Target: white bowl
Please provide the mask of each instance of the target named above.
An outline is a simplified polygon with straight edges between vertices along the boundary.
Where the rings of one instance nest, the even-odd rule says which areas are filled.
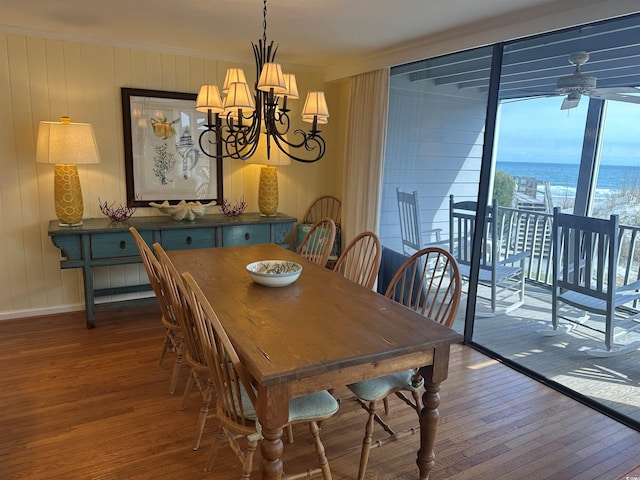
[[[302,266],[295,262],[283,260],[264,260],[248,264],[246,269],[252,280],[259,284],[270,287],[280,287],[289,285],[297,280],[302,271]]]

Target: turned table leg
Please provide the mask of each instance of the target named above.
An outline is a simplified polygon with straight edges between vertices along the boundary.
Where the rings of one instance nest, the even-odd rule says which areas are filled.
[[[281,480],[283,472],[283,464],[281,458],[283,451],[283,447],[282,436],[283,428],[271,429],[264,427],[262,432],[263,438],[261,445],[261,453],[263,458],[262,467],[262,480]]]
[[[434,446],[439,413],[437,409],[440,404],[440,395],[439,397],[440,384],[434,384],[429,382],[425,382],[425,391],[422,398],[423,406],[420,416],[420,429],[421,445],[417,457],[417,463],[420,473],[420,480],[427,480],[431,471],[434,467],[435,461]]]
[[[434,447],[439,416],[438,408],[440,405],[440,397],[439,393],[441,383],[447,378],[449,361],[450,345],[434,348],[432,365],[420,368],[420,373],[424,379],[424,385],[425,391],[422,398],[423,403],[423,407],[420,414],[420,431],[421,445],[417,457],[417,464],[420,474],[420,480],[428,480],[429,475],[435,464],[435,458]]]

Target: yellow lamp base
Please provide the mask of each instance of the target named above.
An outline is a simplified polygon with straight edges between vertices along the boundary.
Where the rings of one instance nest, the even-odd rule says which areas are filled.
[[[277,214],[278,206],[278,184],[276,167],[272,166],[262,166],[260,173],[259,182],[258,201],[259,211],[262,216],[274,216]]]
[[[54,171],[54,186],[55,208],[56,214],[59,220],[59,226],[75,226],[82,225],[83,211],[83,201],[81,187],[76,164],[56,164]]]

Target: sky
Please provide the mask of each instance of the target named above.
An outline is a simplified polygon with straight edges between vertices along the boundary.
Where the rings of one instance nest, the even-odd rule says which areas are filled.
[[[587,98],[583,96],[577,108],[566,110],[559,110],[564,96],[530,99],[505,103],[501,106],[498,145],[498,161],[513,161],[559,163],[579,163],[584,133],[584,127],[588,104]],[[640,104],[612,101],[607,102],[601,161],[603,165],[626,165],[640,166]]]

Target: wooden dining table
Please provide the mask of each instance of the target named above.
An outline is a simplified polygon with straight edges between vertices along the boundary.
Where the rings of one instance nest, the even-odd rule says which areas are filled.
[[[283,427],[288,421],[290,399],[305,394],[338,387],[369,378],[418,367],[425,380],[420,425],[420,448],[416,456],[420,479],[427,479],[434,464],[434,446],[438,414],[440,384],[447,378],[450,344],[462,342],[461,335],[373,291],[355,284],[329,269],[323,268],[286,249],[274,244],[255,245],[173,251],[168,253],[179,272],[190,272],[209,300],[257,387],[257,414],[262,427],[263,440],[261,446],[263,479],[280,479],[282,475]],[[253,282],[246,271],[247,264],[261,260],[291,260],[302,264],[303,270],[298,280],[289,286],[270,288]]]

